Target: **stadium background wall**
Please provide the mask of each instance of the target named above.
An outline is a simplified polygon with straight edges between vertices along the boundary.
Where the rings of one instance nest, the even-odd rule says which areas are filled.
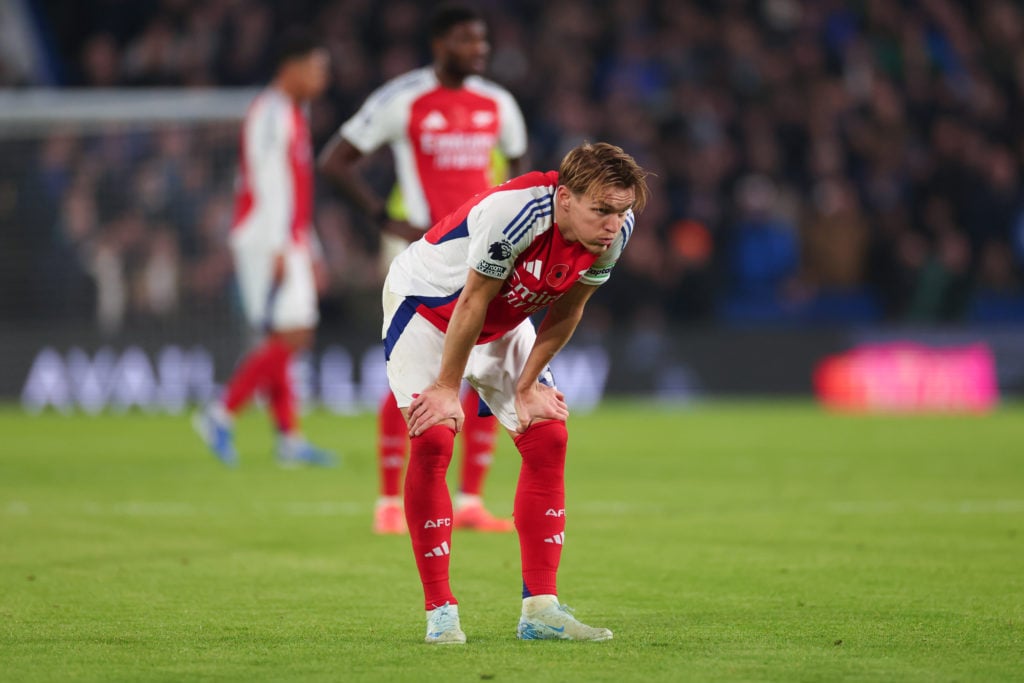
[[[777,397],[810,397],[814,367],[822,358],[867,343],[909,341],[936,348],[982,343],[993,350],[1002,398],[1018,398],[1024,395],[1024,333],[1013,330],[814,329],[732,330],[708,328],[657,335],[629,330],[599,338],[586,333],[569,345],[557,360],[554,371],[574,410],[587,411],[604,397],[623,396],[653,398],[676,403],[710,398]],[[0,365],[0,399],[20,402],[28,410],[99,411],[134,409],[178,413],[213,396],[237,359],[237,350],[246,343],[244,331],[211,335],[206,325],[181,325],[174,333],[152,330],[126,331],[111,339],[76,327],[55,324],[6,330],[0,342],[0,353],[8,361]],[[356,326],[325,325],[316,350],[295,367],[305,408],[320,407],[341,414],[372,410],[384,391],[383,354],[370,325]]]

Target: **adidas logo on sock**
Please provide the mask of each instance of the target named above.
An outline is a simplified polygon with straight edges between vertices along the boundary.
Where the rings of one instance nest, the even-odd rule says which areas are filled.
[[[439,557],[447,555],[450,555],[450,549],[447,541],[443,541],[441,545],[436,547],[431,551],[424,554],[424,557]]]
[[[551,543],[559,545],[564,545],[564,540],[565,534],[564,531],[551,537],[544,539],[544,543]]]

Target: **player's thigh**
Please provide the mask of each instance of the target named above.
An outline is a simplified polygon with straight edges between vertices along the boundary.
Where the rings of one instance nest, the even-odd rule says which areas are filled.
[[[444,346],[444,334],[421,316],[413,314],[398,330],[396,325],[390,326],[392,338],[388,343],[390,348],[386,365],[389,384],[399,408],[406,408],[411,404],[414,395],[418,394],[437,380]]]
[[[285,273],[277,294],[272,302],[271,325],[274,330],[283,330],[306,329],[315,327],[319,318],[315,279],[311,255],[307,249],[292,246],[286,251],[285,262]]]

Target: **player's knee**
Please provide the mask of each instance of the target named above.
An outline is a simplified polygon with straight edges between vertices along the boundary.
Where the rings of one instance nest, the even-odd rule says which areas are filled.
[[[295,328],[293,329],[275,331],[272,336],[276,341],[286,347],[292,352],[298,352],[311,348],[315,332],[313,328]]]
[[[564,461],[567,448],[568,438],[567,428],[564,422],[555,420],[549,420],[533,425],[515,439],[518,449],[525,460],[537,460]]]
[[[419,460],[425,464],[442,465],[446,467],[452,456],[455,434],[451,427],[444,425],[436,425],[431,427],[418,436],[411,438],[411,451],[412,457]]]

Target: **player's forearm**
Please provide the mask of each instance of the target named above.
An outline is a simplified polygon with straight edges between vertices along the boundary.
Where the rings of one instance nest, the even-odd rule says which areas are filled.
[[[552,304],[539,327],[536,340],[525,365],[524,370],[517,383],[517,391],[528,389],[538,378],[557,354],[571,338],[582,317],[586,303],[596,290],[596,286],[578,283]]]
[[[541,373],[546,369],[557,354],[571,338],[577,326],[582,315],[582,308],[565,316],[560,315],[553,310],[549,312],[542,323],[533,346],[524,366],[523,371],[517,383],[517,391],[525,390],[538,380]]]
[[[332,183],[349,202],[370,217],[378,221],[383,221],[386,216],[386,208],[383,200],[376,194],[356,171],[356,163],[360,158],[356,149],[336,135],[322,151],[317,160],[317,167]]]
[[[486,312],[487,302],[479,301],[480,297],[461,296],[455,307],[446,333],[441,365],[437,383],[449,387],[459,387],[471,352],[482,330]]]
[[[498,293],[504,281],[500,279],[490,278],[470,269],[467,274],[467,279],[452,314],[445,337],[445,342],[438,382],[446,386],[458,387],[461,382],[470,354],[482,331],[489,305]]]
[[[323,169],[328,178],[330,178],[335,188],[354,206],[376,222],[381,224],[386,218],[386,209],[384,201],[374,193],[371,189],[351,167],[335,168],[329,171]]]

